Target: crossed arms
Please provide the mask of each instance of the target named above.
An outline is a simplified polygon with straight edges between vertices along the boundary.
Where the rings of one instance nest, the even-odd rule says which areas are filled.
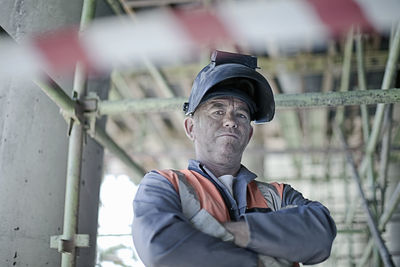
[[[313,202],[306,199],[298,192],[289,186],[285,185],[282,202],[282,206],[297,205],[295,207],[267,213],[252,213],[244,214],[243,218],[249,230],[249,241],[245,248],[239,246],[231,242],[226,242],[203,233],[193,228],[187,218],[183,215],[179,196],[170,182],[157,172],[150,172],[144,177],[134,200],[134,210],[135,216],[132,231],[135,247],[146,266],[188,266],[188,262],[192,266],[258,266],[258,254],[287,259],[294,262],[302,262],[306,264],[313,264],[325,260],[330,254],[331,246],[336,234],[336,227],[326,208],[318,202]]]

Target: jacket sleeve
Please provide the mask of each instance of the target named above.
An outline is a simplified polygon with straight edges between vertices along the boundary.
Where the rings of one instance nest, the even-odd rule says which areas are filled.
[[[184,266],[257,266],[257,254],[247,249],[238,247],[231,242],[224,242],[221,240],[205,234],[192,227],[190,223],[183,215],[179,196],[170,182],[164,177],[157,172],[153,171],[145,175],[139,187],[133,203],[134,211],[134,218],[132,226],[132,234],[135,247],[140,257],[146,266],[171,266],[175,267]]]
[[[262,254],[275,257],[282,258],[295,262],[301,262],[305,264],[315,264],[323,261],[329,257],[333,241],[336,235],[336,226],[327,208],[318,202],[306,200],[301,193],[295,190],[290,185],[284,185],[282,201],[282,209],[274,212],[264,213],[251,213],[244,215],[246,221],[250,232],[250,240],[247,248]]]

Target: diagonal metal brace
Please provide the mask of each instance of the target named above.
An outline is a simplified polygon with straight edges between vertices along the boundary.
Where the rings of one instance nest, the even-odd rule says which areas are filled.
[[[85,234],[76,234],[74,240],[69,240],[65,239],[64,240],[62,235],[59,235],[51,236],[50,241],[50,247],[54,249],[56,249],[61,253],[72,253],[75,248],[78,247],[89,247],[89,235]]]
[[[86,98],[82,100],[77,98],[77,94],[71,99],[52,79],[48,78],[47,80],[38,80],[34,82],[60,107],[60,112],[69,125],[68,135],[70,132],[74,123],[80,124],[84,125],[86,131],[88,131],[89,135],[94,135],[95,129],[95,124],[96,120],[99,115],[98,107],[99,105],[100,99],[96,93],[90,92]]]

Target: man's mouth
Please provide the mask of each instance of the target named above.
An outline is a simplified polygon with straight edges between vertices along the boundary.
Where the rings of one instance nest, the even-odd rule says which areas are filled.
[[[220,137],[229,137],[237,139],[239,138],[236,134],[230,133],[224,133],[217,136]]]

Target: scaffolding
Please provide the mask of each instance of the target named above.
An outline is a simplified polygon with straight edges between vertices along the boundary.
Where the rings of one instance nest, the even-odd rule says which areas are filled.
[[[92,96],[88,98],[83,97],[84,93],[84,70],[77,66],[74,90],[75,99],[70,98],[54,81],[36,82],[39,86],[60,108],[63,115],[71,125],[68,165],[66,201],[64,231],[62,238],[63,244],[59,246],[59,251],[63,253],[63,266],[73,266],[73,252],[77,245],[74,239],[77,219],[75,215],[78,201],[80,163],[83,143],[82,138],[85,131],[105,148],[111,151],[114,155],[131,168],[134,172],[144,175],[144,169],[130,158],[127,153],[114,142],[101,128],[94,126],[93,120],[101,116],[128,113],[161,112],[179,110],[185,100],[184,98],[152,99],[133,100],[127,99],[116,101],[102,101]],[[383,84],[381,90],[364,90],[321,93],[281,94],[276,96],[276,108],[335,107],[350,105],[362,105],[379,104],[376,112],[374,124],[370,136],[366,151],[365,158],[369,158],[375,150],[377,136],[382,124],[385,104],[396,103],[400,102],[400,90],[396,88],[388,89],[392,83],[396,67],[399,50],[399,30],[397,30],[395,38],[391,47]],[[385,266],[394,266],[389,253],[380,235],[400,200],[399,184],[390,203],[381,218],[379,226],[375,225],[372,214],[368,207],[367,201],[363,191],[361,179],[342,132],[338,130],[340,136],[355,177],[368,220],[372,237],[378,247]],[[372,248],[372,242],[370,242],[363,258],[367,258]],[[66,259],[64,265],[64,255]]]
[[[353,32],[349,34],[347,52],[344,56],[342,73],[341,90],[337,92],[282,94],[277,94],[275,100],[277,109],[301,109],[313,107],[332,107],[336,108],[353,105],[360,106],[362,114],[364,139],[368,140],[360,167],[358,169],[341,128],[343,120],[343,111],[336,114],[338,124],[334,132],[340,139],[343,146],[343,151],[346,155],[352,170],[352,176],[355,180],[367,219],[371,237],[358,265],[362,267],[370,257],[374,244],[377,248],[385,266],[394,266],[391,256],[382,239],[382,234],[387,223],[400,203],[400,183],[398,183],[394,192],[381,214],[372,214],[363,187],[364,177],[369,177],[367,181],[373,185],[386,179],[391,136],[392,104],[400,102],[400,88],[392,88],[398,66],[398,61],[400,50],[400,27],[397,27],[389,50],[383,81],[380,89],[367,89],[365,79],[365,65],[362,45],[361,34],[357,34],[356,42],[357,48],[357,67],[360,89],[355,91],[349,91],[348,86],[350,77],[351,47],[354,42]],[[128,153],[115,142],[106,131],[99,127],[96,121],[103,116],[111,116],[124,114],[157,113],[180,110],[186,98],[176,96],[164,78],[151,62],[147,62],[147,68],[169,98],[155,98],[108,100],[101,100],[98,96],[91,94],[86,94],[86,72],[82,64],[77,64],[74,80],[73,97],[68,96],[60,86],[50,78],[34,81],[60,109],[62,115],[69,126],[68,170],[66,180],[66,185],[63,234],[59,236],[53,236],[51,240],[52,246],[62,253],[62,266],[75,266],[75,252],[77,247],[84,247],[88,245],[89,235],[78,235],[76,231],[78,219],[79,189],[82,154],[86,133],[122,162],[140,178],[145,174],[145,169],[131,158]],[[81,21],[81,30],[93,19],[96,0],[84,0]],[[374,154],[377,150],[377,145],[382,129],[382,124],[386,127],[382,138],[381,159],[379,173],[379,179],[375,177],[372,168]],[[122,1],[122,5],[126,12],[133,16],[131,8],[138,5],[147,5],[149,1]],[[369,129],[366,105],[377,105],[372,128]],[[113,1],[109,1],[116,13],[122,13],[118,5]],[[139,183],[141,179],[136,179],[134,183]],[[169,1],[173,2],[188,2],[186,1]],[[159,1],[153,1],[156,6]]]

